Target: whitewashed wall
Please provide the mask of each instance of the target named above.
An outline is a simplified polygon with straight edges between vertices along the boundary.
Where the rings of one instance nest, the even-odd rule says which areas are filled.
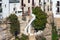
[[[1,12],[0,14],[2,14],[2,17],[4,18],[8,17],[11,13],[14,13],[13,10],[14,7],[16,7],[16,11],[21,11],[22,11],[21,6],[21,0],[20,3],[9,3],[9,0],[2,0],[2,13]],[[17,12],[16,15],[22,15],[22,13],[19,13]]]
[[[16,10],[17,12],[16,14],[19,15],[17,14],[22,15],[22,13],[17,13],[19,12],[17,11],[22,11],[21,8],[20,4],[21,5],[20,3],[10,3],[10,14],[13,13],[15,13]],[[14,8],[16,8],[15,10],[14,12]]]
[[[3,18],[7,17],[9,14],[9,0],[2,0],[2,12],[3,10],[2,14]],[[6,5],[6,6],[5,7],[5,5]]]
[[[39,0],[34,0],[35,4],[35,6],[39,6]]]
[[[27,10],[28,12],[28,7],[30,7],[31,14],[30,12],[31,15],[32,12],[32,0],[30,0],[30,3],[28,3],[28,0],[24,0],[24,4],[26,5],[24,8],[25,13]]]
[[[56,18],[60,18],[60,14],[56,14],[57,9],[56,5],[57,1],[60,1],[60,0],[52,0],[53,3],[52,8],[53,14],[55,19]]]

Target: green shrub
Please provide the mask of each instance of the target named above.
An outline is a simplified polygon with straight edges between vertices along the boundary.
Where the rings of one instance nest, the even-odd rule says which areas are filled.
[[[18,20],[18,18],[15,14],[11,14],[8,18],[8,19],[11,23],[10,24],[10,33],[11,31],[12,35],[17,36],[18,33],[19,35],[20,31],[20,24]]]
[[[47,20],[47,14],[40,9],[40,7],[35,7],[37,8],[33,8],[33,13],[35,14],[36,18],[32,23],[32,26],[37,30],[43,30],[45,27]]]

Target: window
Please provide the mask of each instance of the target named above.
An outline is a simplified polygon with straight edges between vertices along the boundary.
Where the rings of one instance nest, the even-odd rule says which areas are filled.
[[[18,13],[21,13],[23,11],[18,11]]]
[[[6,8],[6,3],[5,6]]]
[[[59,7],[57,7],[57,12],[59,12]]]
[[[47,8],[49,12],[49,5]]]
[[[50,4],[52,4],[52,0],[50,0]]]
[[[19,0],[9,0],[9,3],[19,3],[21,1]]]
[[[32,0],[32,4],[34,7],[34,0]]]
[[[17,13],[17,11],[14,12]]]
[[[15,12],[15,7],[13,9]]]
[[[2,11],[2,3],[0,3],[0,14]]]
[[[21,0],[21,4],[23,7],[23,0]]]
[[[60,1],[57,1],[57,6],[60,6]]]
[[[28,3],[30,3],[30,0],[28,0]]]

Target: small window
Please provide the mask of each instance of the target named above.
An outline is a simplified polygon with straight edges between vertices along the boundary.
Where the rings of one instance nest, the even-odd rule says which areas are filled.
[[[32,0],[32,4],[34,7],[34,0]]]
[[[2,3],[0,3],[0,14],[2,11]]]
[[[21,1],[19,0],[9,0],[9,3],[19,3]]]
[[[17,13],[17,11],[14,12]]]
[[[23,11],[18,11],[18,13],[21,13]]]
[[[13,9],[15,12],[15,7]]]
[[[59,7],[57,7],[57,12],[59,12]]]
[[[2,15],[0,15],[0,19],[2,19]]]
[[[28,0],[28,3],[30,3],[30,0]]]
[[[49,5],[47,8],[49,12]]]
[[[57,6],[60,6],[60,1],[57,1]]]
[[[6,8],[6,3],[5,6]]]

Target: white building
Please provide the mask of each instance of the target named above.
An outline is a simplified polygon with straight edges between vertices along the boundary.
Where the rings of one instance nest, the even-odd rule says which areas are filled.
[[[60,0],[53,0],[55,1],[52,0],[53,4],[52,6],[52,10],[54,18],[55,25],[57,26],[57,29],[60,29]]]
[[[21,6],[25,8],[23,9],[24,13],[29,15],[30,14],[32,13],[32,7],[34,7],[39,6],[40,0],[35,1],[37,0],[21,0]],[[30,13],[29,14],[29,12],[30,12]]]
[[[24,13],[30,14],[29,13],[29,11],[31,15],[32,11],[32,6],[39,6],[40,0],[35,1],[37,0],[0,0],[0,19],[8,17],[11,13],[16,13],[16,15],[22,15],[22,8],[24,5]],[[23,6],[22,7],[22,5],[23,5]]]
[[[0,0],[0,18],[4,18],[8,17],[11,13],[17,13],[15,14],[19,15],[17,14],[22,15],[21,11],[22,12],[20,5],[21,6],[20,2],[21,4],[20,0]]]
[[[55,25],[55,27],[56,25],[58,30],[60,27],[60,0],[41,0],[41,9],[47,13],[49,14],[49,12],[53,13],[54,21]]]

